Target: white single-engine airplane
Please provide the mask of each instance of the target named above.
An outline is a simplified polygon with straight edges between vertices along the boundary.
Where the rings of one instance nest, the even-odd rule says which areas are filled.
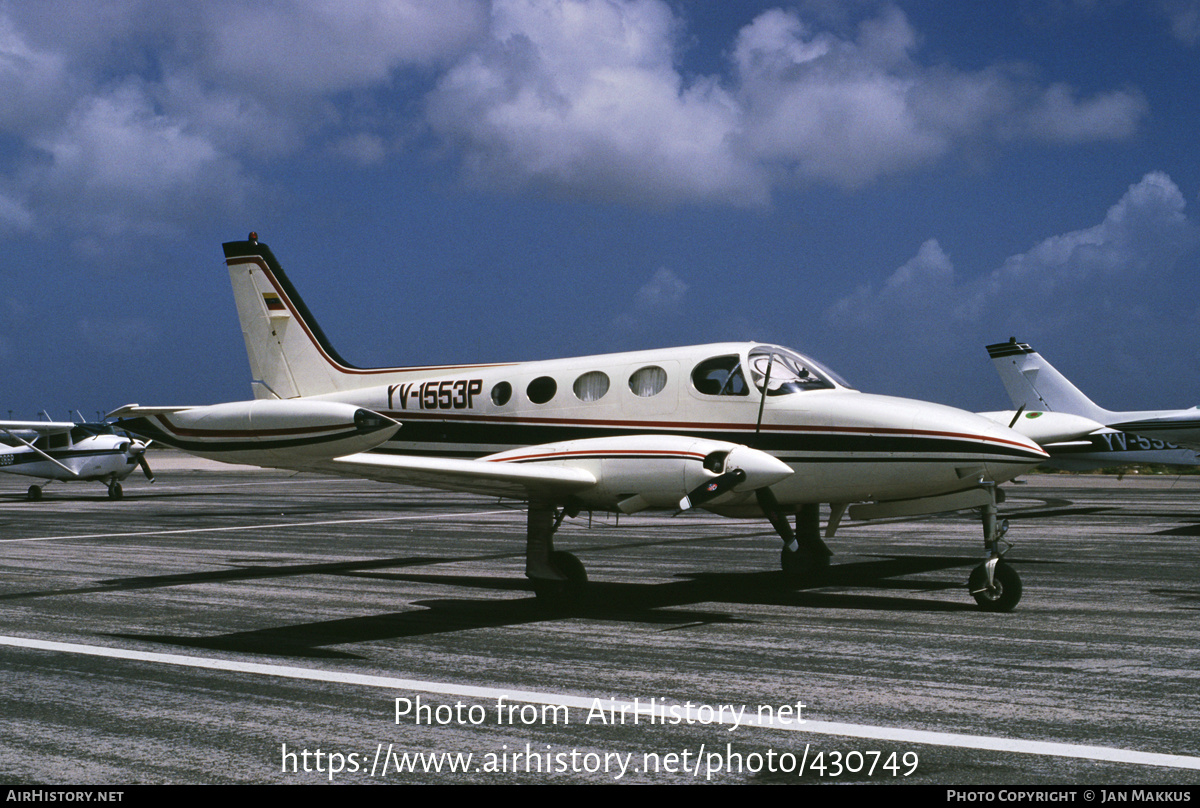
[[[98,481],[107,485],[109,499],[121,499],[123,491],[120,483],[139,465],[151,483],[154,477],[144,456],[148,443],[117,434],[110,424],[36,421],[0,421],[0,472],[22,475],[53,481]],[[29,485],[26,497],[32,501],[41,500],[45,483]]]
[[[987,350],[1015,407],[1078,415],[1097,422],[1105,427],[1080,440],[1068,441],[1060,446],[1045,446],[1054,459],[1048,464],[1070,469],[1086,469],[1107,466],[1144,463],[1176,465],[1197,465],[1200,461],[1200,409],[1113,412],[1099,407],[1031,347],[1012,338],[1009,342],[988,345]]]
[[[943,405],[856,392],[831,371],[799,353],[767,343],[728,343],[534,362],[364,369],[348,363],[334,350],[267,246],[252,233],[248,241],[225,243],[224,250],[252,371],[255,401],[191,408],[124,407],[114,413],[124,429],[204,457],[299,470],[331,472],[433,488],[516,498],[527,502],[526,574],[539,598],[555,603],[572,596],[587,582],[583,565],[571,554],[554,550],[552,536],[564,518],[591,509],[631,513],[648,508],[683,509],[696,506],[727,516],[768,518],[783,540],[782,567],[788,574],[826,565],[830,553],[819,535],[819,503],[832,503],[829,537],[852,502],[851,516],[867,518],[981,508],[988,560],[971,575],[970,590],[983,609],[1011,610],[1021,595],[1020,578],[1001,558],[1007,548],[996,520],[997,486],[1047,459],[1037,442],[996,421]],[[347,454],[346,440],[363,444]]]

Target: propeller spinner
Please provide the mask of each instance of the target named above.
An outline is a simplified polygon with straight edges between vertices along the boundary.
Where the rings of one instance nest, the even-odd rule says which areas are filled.
[[[710,502],[731,490],[761,490],[788,477],[794,472],[788,465],[768,453],[745,446],[737,446],[726,454],[723,466],[726,470],[691,490],[679,503],[680,510],[686,510]],[[705,465],[711,471],[716,471],[707,459]]]

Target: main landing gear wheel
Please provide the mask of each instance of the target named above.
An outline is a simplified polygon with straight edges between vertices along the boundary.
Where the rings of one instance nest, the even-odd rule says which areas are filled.
[[[114,482],[108,486],[108,498],[114,500],[120,500],[123,495],[123,490],[121,484]]]
[[[27,501],[38,501],[42,499],[42,488],[37,485],[31,485],[27,491]]]
[[[1017,572],[1009,565],[998,560],[993,572],[991,585],[988,581],[988,562],[979,566],[972,572],[968,582],[968,588],[975,600],[982,610],[992,612],[1010,612],[1015,608],[1022,596],[1022,582]]]
[[[564,580],[553,580],[537,578],[531,580],[535,594],[540,604],[555,608],[560,608],[576,604],[581,600],[587,584],[587,576],[585,567],[575,555],[564,551],[552,551],[549,557],[550,567],[563,576]]]
[[[759,505],[783,541],[780,559],[782,574],[786,584],[809,582],[820,578],[828,569],[832,553],[820,537],[820,521],[819,506],[815,504],[803,505],[796,513],[796,528],[794,532],[770,489],[756,491]]]
[[[807,550],[803,545],[794,551],[785,546],[781,551],[781,570],[786,580],[792,582],[815,579],[823,575],[828,569],[830,565],[830,555],[826,552]]]
[[[553,535],[565,517],[575,515],[576,511],[567,507],[556,509],[550,502],[530,501],[527,519],[526,573],[540,605],[554,609],[559,609],[576,604],[581,601],[587,584],[587,575],[584,566],[576,556],[567,552],[553,550]]]

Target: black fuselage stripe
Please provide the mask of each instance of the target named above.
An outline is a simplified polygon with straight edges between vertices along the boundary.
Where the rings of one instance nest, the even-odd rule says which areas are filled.
[[[50,457],[61,462],[72,459],[90,457],[119,456],[125,454],[117,450],[82,450],[78,451],[62,450],[46,451]],[[7,455],[13,459],[0,467],[0,469],[14,466],[41,462],[45,463],[52,462],[45,457],[33,451],[18,451]],[[137,462],[131,457],[128,462]]]
[[[350,428],[338,433],[285,439],[263,440],[194,440],[182,438],[175,434],[167,432],[150,419],[144,418],[117,421],[119,426],[141,436],[187,451],[210,453],[255,450],[269,450],[295,448],[346,439],[363,433],[356,429]]]
[[[757,436],[720,430],[707,431],[694,429],[687,432],[687,436],[749,445],[777,456],[790,453],[809,452],[833,457],[852,453],[876,455],[907,454],[946,456],[990,456],[1040,460],[1030,452],[1004,445],[957,439],[922,436],[835,434],[784,434],[764,432]],[[440,445],[458,444],[447,449],[463,456],[471,454],[461,446],[504,447],[520,448],[580,439],[637,435],[681,435],[677,431],[662,429],[628,429],[575,426],[445,422],[409,422],[381,449],[397,453],[438,455]],[[493,448],[480,454],[489,454],[498,450]]]

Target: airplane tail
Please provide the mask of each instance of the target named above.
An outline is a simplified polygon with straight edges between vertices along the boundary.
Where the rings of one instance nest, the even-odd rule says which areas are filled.
[[[1032,411],[1053,411],[1083,416],[1104,423],[1107,412],[1092,401],[1027,344],[1011,341],[987,346],[987,350],[1015,407],[1023,407]]]
[[[250,233],[250,240],[230,242],[223,245],[252,374],[252,388],[256,399],[287,399],[331,393],[360,386],[362,382],[355,383],[355,377],[364,371],[349,364],[334,350],[267,245],[259,242],[255,233]]]

